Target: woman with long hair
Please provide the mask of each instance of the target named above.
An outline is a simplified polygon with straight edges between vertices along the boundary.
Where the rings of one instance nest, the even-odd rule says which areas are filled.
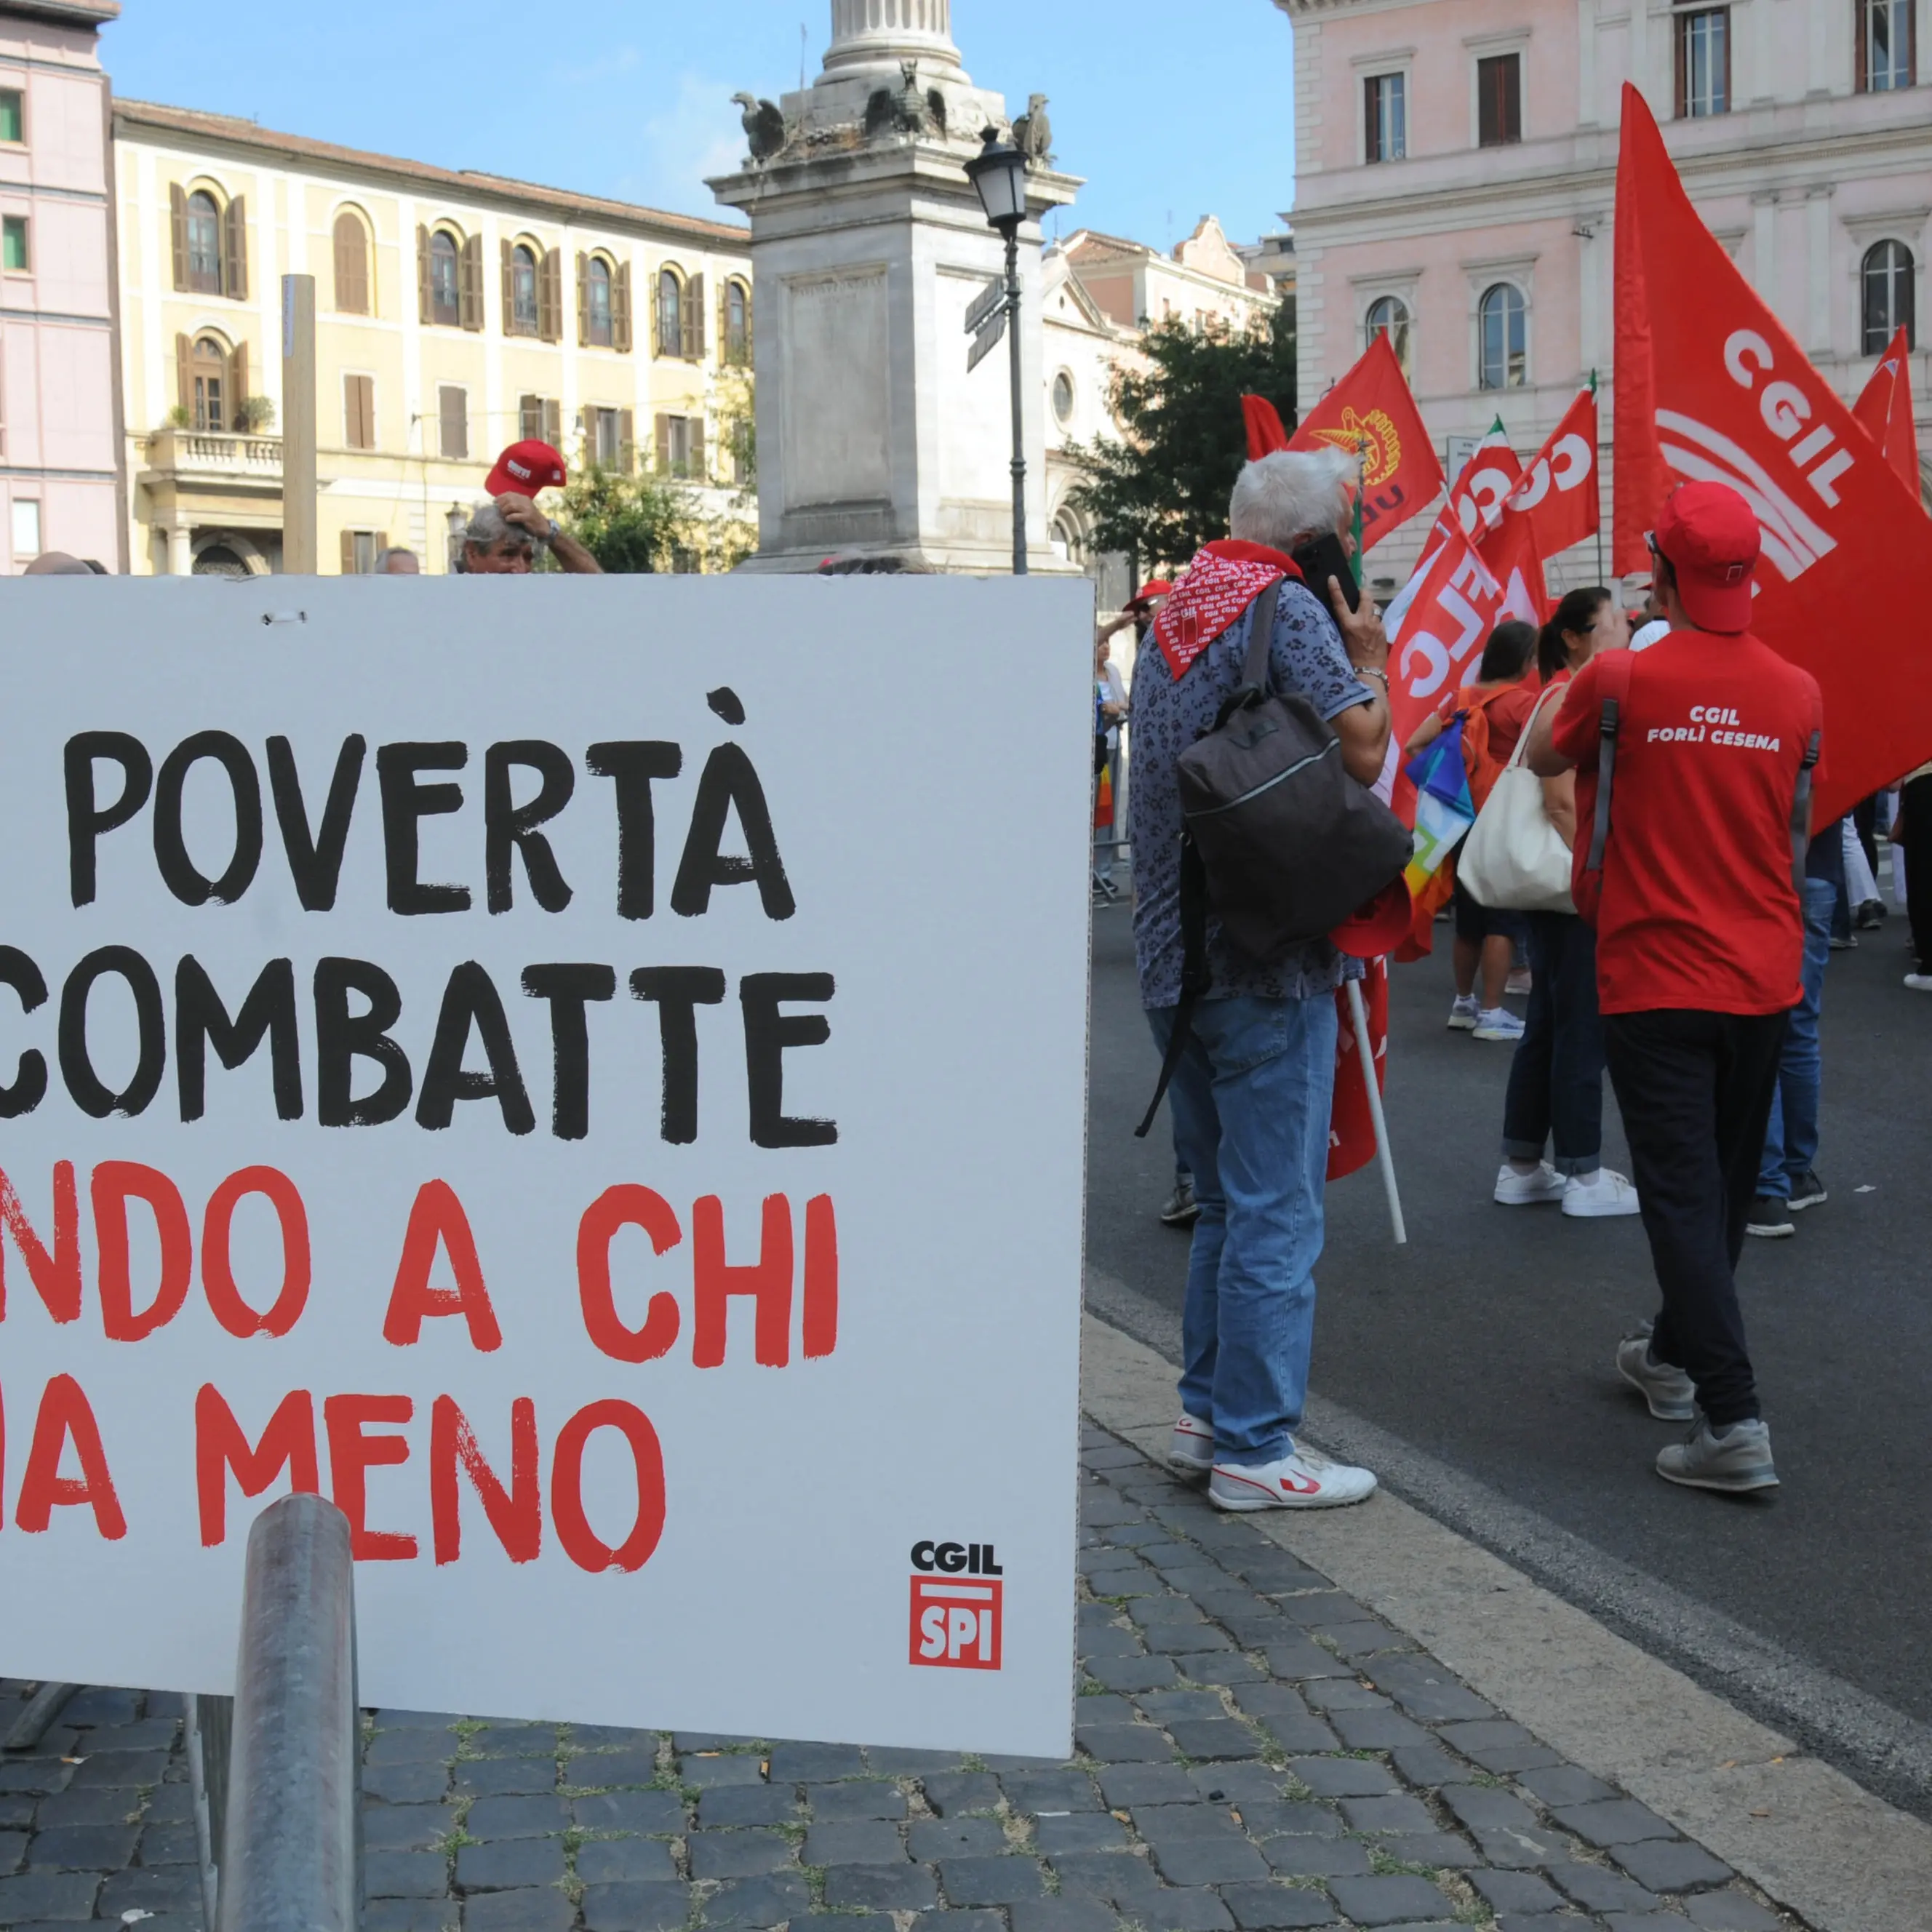
[[[1526,915],[1532,982],[1524,1030],[1513,1060],[1506,1094],[1501,1165],[1493,1197],[1504,1205],[1561,1202],[1564,1214],[1585,1219],[1636,1214],[1636,1191],[1626,1177],[1602,1166],[1601,1154],[1604,1042],[1598,1003],[1595,936],[1589,926],[1575,914],[1532,912]],[[1539,635],[1538,662],[1546,692],[1567,680],[1600,651],[1628,647],[1628,628],[1610,590],[1598,586],[1572,590],[1564,597]],[[1543,781],[1546,810],[1566,844],[1574,847],[1577,834],[1574,773]]]

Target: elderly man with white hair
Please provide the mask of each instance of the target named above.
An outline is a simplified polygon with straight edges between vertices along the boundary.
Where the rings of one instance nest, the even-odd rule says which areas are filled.
[[[1334,995],[1348,968],[1332,945],[1317,940],[1268,965],[1240,954],[1210,919],[1208,956],[1213,978],[1168,1090],[1178,1150],[1192,1175],[1200,1214],[1193,1233],[1184,1315],[1181,1410],[1168,1454],[1176,1468],[1209,1476],[1210,1501],[1227,1510],[1334,1506],[1364,1500],[1376,1478],[1297,1444],[1310,1366],[1338,1025]],[[1336,733],[1346,770],[1366,788],[1380,776],[1390,734],[1386,637],[1370,599],[1352,614],[1334,579],[1309,586],[1290,553],[1332,532],[1348,544],[1358,460],[1329,449],[1271,454],[1245,466],[1232,494],[1229,539],[1207,544],[1164,604],[1136,669],[1130,718],[1135,761],[1130,803],[1141,994],[1156,1043],[1166,1053],[1182,992],[1181,811],[1175,767],[1240,682],[1257,598],[1279,580],[1269,658],[1271,689],[1301,693]]]
[[[538,508],[532,499],[518,493],[507,493],[476,508],[464,530],[456,567],[460,574],[529,574],[533,568],[536,548],[547,548],[566,574],[603,574],[591,552]]]

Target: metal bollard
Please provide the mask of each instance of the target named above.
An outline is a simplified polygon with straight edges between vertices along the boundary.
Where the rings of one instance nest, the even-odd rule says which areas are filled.
[[[352,1572],[348,1521],[339,1510],[319,1496],[302,1494],[284,1498],[259,1516],[250,1533],[220,1866],[216,1932],[356,1932],[361,1901],[359,1784]]]

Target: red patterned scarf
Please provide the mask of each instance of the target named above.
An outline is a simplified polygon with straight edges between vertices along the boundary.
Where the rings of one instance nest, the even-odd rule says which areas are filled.
[[[1210,542],[1199,551],[1162,605],[1155,622],[1154,634],[1177,682],[1212,641],[1235,623],[1268,585],[1285,578],[1301,581],[1302,572],[1288,555],[1258,544],[1231,539]]]

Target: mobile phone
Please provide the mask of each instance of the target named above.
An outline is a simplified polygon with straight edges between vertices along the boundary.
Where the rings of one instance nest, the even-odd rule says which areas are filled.
[[[1328,580],[1332,577],[1338,581],[1345,601],[1352,612],[1359,609],[1361,593],[1346,553],[1338,536],[1330,532],[1312,539],[1296,548],[1292,555],[1301,568],[1307,585],[1325,608],[1328,608]]]

